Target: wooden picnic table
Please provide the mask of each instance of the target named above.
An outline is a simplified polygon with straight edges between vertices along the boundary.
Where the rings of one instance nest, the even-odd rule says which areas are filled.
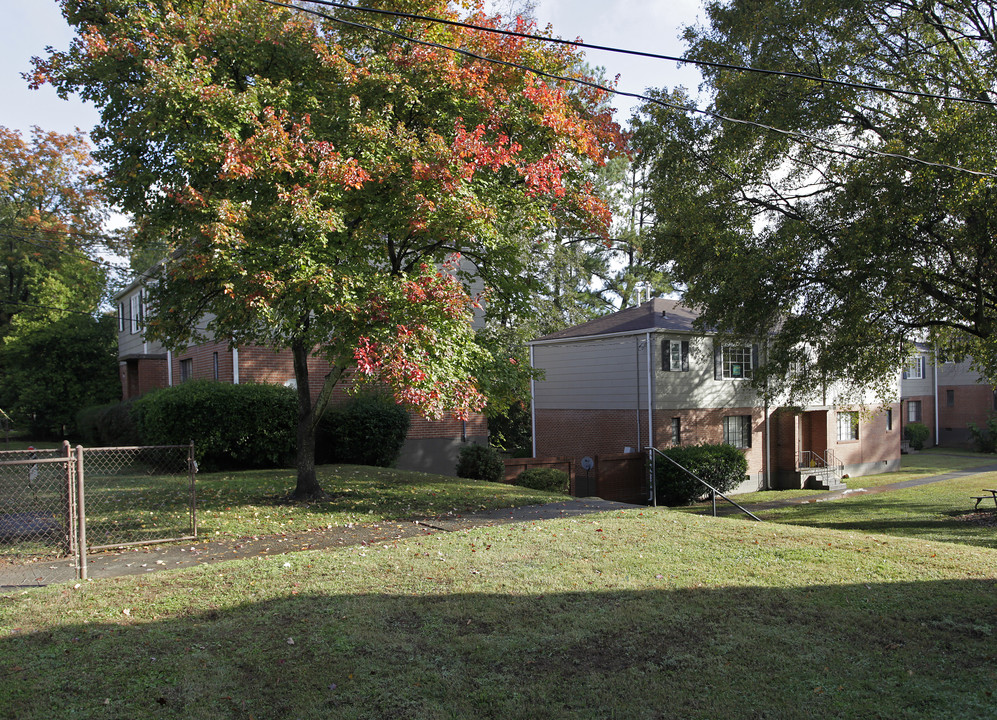
[[[997,489],[983,489],[982,493],[990,493],[989,495],[973,496],[970,497],[976,501],[975,503],[974,510],[979,508],[980,503],[985,500],[993,500],[995,504],[995,509],[997,509]]]

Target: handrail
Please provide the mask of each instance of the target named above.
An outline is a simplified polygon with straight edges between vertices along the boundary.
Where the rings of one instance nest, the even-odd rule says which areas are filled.
[[[663,457],[688,474],[710,490],[714,517],[716,516],[716,496],[718,495],[741,511],[757,521],[762,520],[742,506],[730,499],[725,494],[721,492],[673,459],[654,447],[645,448]],[[652,461],[652,478],[655,480],[652,486],[655,493],[655,502],[656,500],[656,479],[654,471],[654,464]]]

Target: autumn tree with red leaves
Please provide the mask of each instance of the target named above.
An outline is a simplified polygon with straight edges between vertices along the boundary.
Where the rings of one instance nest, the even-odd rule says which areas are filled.
[[[332,388],[346,376],[389,385],[398,400],[432,418],[450,412],[462,417],[484,404],[474,375],[492,359],[473,341],[471,281],[482,282],[486,291],[513,295],[532,241],[557,221],[605,234],[610,218],[605,204],[586,181],[585,163],[601,164],[621,148],[620,133],[596,91],[552,82],[515,67],[493,63],[254,0],[105,0],[99,3],[63,0],[63,12],[79,35],[69,50],[36,60],[35,82],[51,82],[63,93],[76,92],[102,110],[94,135],[113,200],[136,218],[140,238],[169,241],[173,251],[149,283],[153,312],[148,334],[176,348],[208,335],[293,351],[299,399],[297,497],[321,493],[314,471],[314,429]],[[461,28],[392,18],[391,31],[555,74],[578,72],[579,58],[573,50]],[[443,0],[415,0],[374,5],[491,26],[503,22],[474,5],[459,11]],[[315,353],[333,366],[316,403],[311,400],[306,360]],[[353,15],[348,19],[387,26],[389,21]],[[529,21],[518,19],[517,29],[532,30]]]

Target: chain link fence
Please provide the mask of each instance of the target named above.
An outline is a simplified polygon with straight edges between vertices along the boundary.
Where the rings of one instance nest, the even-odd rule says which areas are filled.
[[[0,452],[0,587],[44,584],[86,577],[86,553],[122,547],[196,538],[197,530],[195,480],[196,466],[193,459],[193,445],[175,446],[71,449],[67,443],[55,450],[24,450]]]

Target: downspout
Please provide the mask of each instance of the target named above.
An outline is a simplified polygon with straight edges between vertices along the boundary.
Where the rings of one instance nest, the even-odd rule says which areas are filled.
[[[167,379],[168,387],[173,387],[173,365],[172,367],[173,358],[172,351],[168,350],[167,353]]]
[[[531,373],[530,385],[531,393],[531,417],[532,455],[535,459],[537,455],[536,409],[535,390],[535,376]],[[530,345],[529,349],[530,355],[529,359],[531,371],[535,370],[534,346]]]
[[[771,442],[770,431],[769,388],[767,379],[764,398],[764,464],[763,489],[768,490],[772,489],[771,474]],[[768,356],[768,345],[769,341],[767,337],[764,345],[765,351],[765,361],[767,364]]]
[[[640,378],[639,367],[640,357],[639,336],[635,334],[635,349],[636,371],[635,375],[636,383],[636,419],[637,439],[636,448],[639,453],[642,446],[641,438],[640,395],[639,386]]]
[[[933,379],[934,411],[934,444],[937,448],[939,444],[939,429],[940,425],[939,414],[939,408],[940,404],[938,380],[937,345],[933,349]]]
[[[239,355],[238,348],[233,346],[232,351],[233,382],[234,386],[240,384],[239,365]]]
[[[648,405],[648,446],[654,446],[653,421],[653,385],[652,362],[652,357],[651,334],[647,331],[646,338],[647,383]],[[642,451],[642,448],[638,447],[638,452]]]

